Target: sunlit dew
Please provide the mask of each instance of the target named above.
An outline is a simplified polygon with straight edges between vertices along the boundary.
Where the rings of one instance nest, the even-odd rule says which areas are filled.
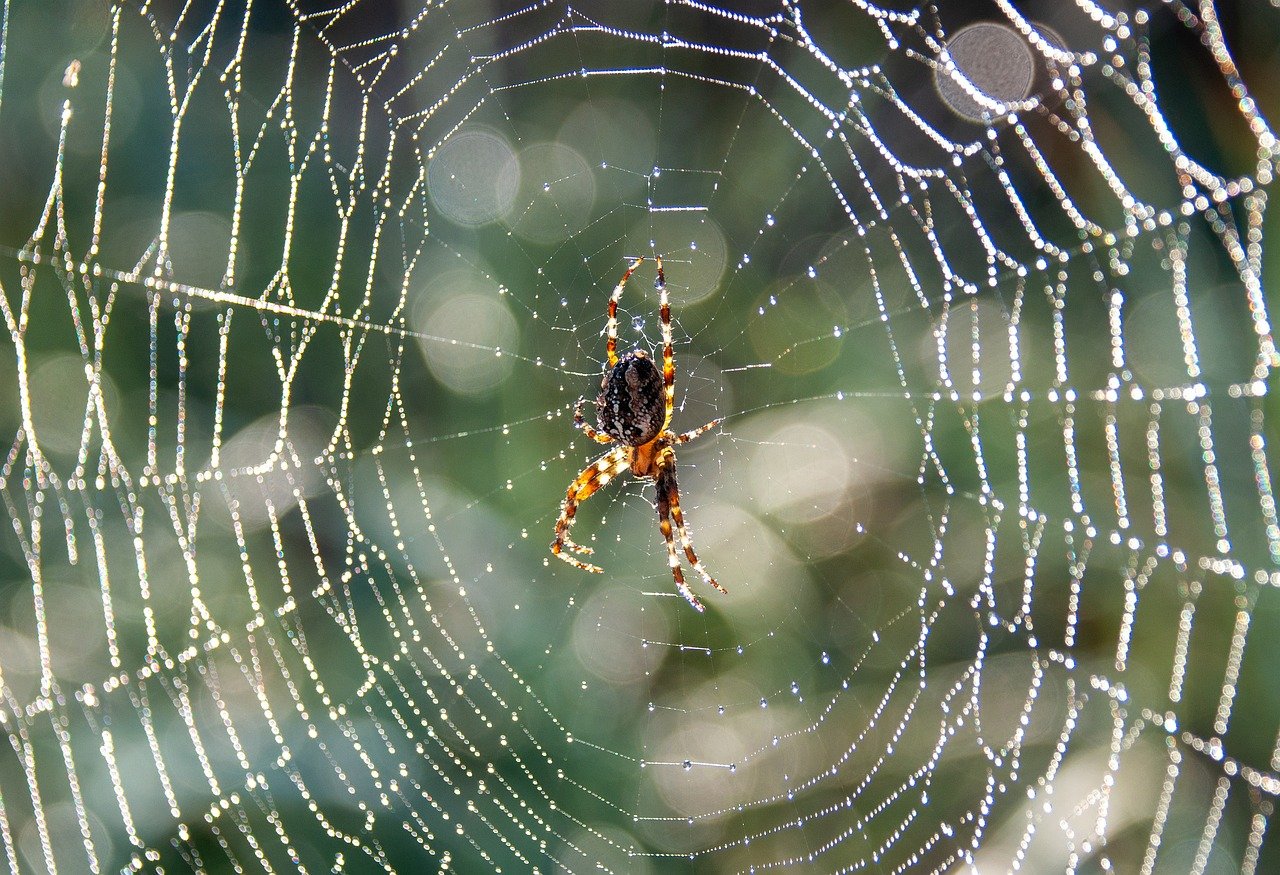
[[[1034,57],[1025,40],[1010,26],[994,22],[979,22],[967,26],[945,40],[946,50],[954,66],[954,71],[941,61],[934,73],[934,81],[939,93],[950,108],[959,115],[975,121],[982,121],[1001,114],[998,106],[982,105],[972,91],[1002,104],[1014,103],[1028,96],[1034,75]]]
[[[44,624],[47,636],[47,646],[54,659],[53,667],[61,678],[67,681],[93,680],[107,661],[107,640],[102,599],[97,589],[79,581],[77,570],[72,566],[54,567],[47,569],[47,576],[37,592],[13,593],[7,605],[0,605],[8,615],[0,636],[0,655],[6,667],[12,666],[14,688],[29,691],[41,674],[38,644],[26,634]],[[166,594],[166,601],[172,604],[174,600]]]
[[[762,714],[757,709],[747,709],[722,715],[700,708],[696,713],[684,710],[695,701],[686,697],[670,704],[674,709],[661,711],[649,723],[652,739],[652,755],[644,775],[673,813],[694,817],[697,824],[723,828],[723,821],[737,805],[750,799],[761,789],[760,779],[773,770],[768,764],[756,761],[747,770],[733,767],[746,761],[752,751],[758,748],[761,738],[772,731],[781,715]],[[722,690],[736,698],[749,693],[751,686],[738,677],[723,677]]]
[[[8,682],[15,695],[34,698],[39,694],[42,671],[40,651],[33,624],[20,625],[16,622],[8,621],[3,624],[3,632],[0,636],[0,658],[6,667],[6,676],[13,678]],[[23,607],[15,612],[11,606],[10,611],[15,614],[17,620],[30,621],[30,613]]]
[[[1111,800],[1106,818],[1098,818],[1096,808],[1078,809],[1062,820],[1061,828],[1096,845],[1112,840],[1126,829],[1142,824],[1161,803],[1158,783],[1146,777],[1164,771],[1166,766],[1158,746],[1146,740],[1141,740],[1126,752],[1127,767],[1117,771],[1108,767],[1108,759],[1113,755],[1104,747],[1095,747],[1074,758],[1054,783],[1054,793],[1070,792],[1073,798],[1096,798],[1100,787],[1106,787]],[[1061,864],[1061,850],[1051,836],[1032,835],[1011,826],[993,835],[993,840],[976,855],[975,862],[1006,860],[1013,856],[1021,856],[1028,871],[1056,870]],[[1180,780],[1209,782],[1210,777],[1198,763],[1188,763],[1184,774],[1179,767]],[[1038,794],[1029,794],[1022,806],[1026,816],[1031,816],[1046,803]],[[1190,864],[1196,842],[1175,843],[1175,856]],[[1185,865],[1179,868],[1190,870],[1195,866]]]

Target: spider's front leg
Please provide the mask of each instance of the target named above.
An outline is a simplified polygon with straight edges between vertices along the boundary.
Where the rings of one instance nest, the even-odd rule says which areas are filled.
[[[607,305],[607,325],[606,332],[607,336],[606,347],[608,365],[611,369],[617,364],[618,358],[616,353],[617,343],[617,328],[618,324],[617,315],[618,304],[626,283],[632,274],[645,259],[641,257],[634,260],[615,287]]]
[[[722,423],[724,419],[716,419],[692,430],[673,436],[672,439],[673,444],[682,444],[693,440]]]
[[[586,422],[585,418],[582,413],[582,409],[586,404],[588,400],[584,397],[580,397],[575,405],[574,412],[574,425],[582,431],[589,438],[599,443],[606,444],[613,442],[614,439],[609,435],[598,431]]]
[[[576,513],[577,506],[627,467],[626,447],[618,447],[604,455],[582,471],[568,487],[560,515],[555,526],[555,537],[551,545],[551,552],[571,565],[593,573],[602,573],[603,568],[581,561],[564,550],[587,554],[593,553],[592,548],[576,544],[567,535]]]
[[[655,285],[659,293],[660,315],[663,343],[662,369],[664,382],[665,410],[664,429],[670,425],[674,406],[675,381],[676,377],[674,356],[673,335],[670,304],[661,257],[656,256],[657,276]]]
[[[672,526],[673,520],[685,555],[691,565],[708,584],[722,593],[728,593],[709,573],[701,563],[694,549],[680,509],[678,483],[676,478],[674,453],[668,452],[659,463],[659,470],[656,478],[657,508],[660,529],[668,549],[669,562],[677,589],[684,598],[700,613],[706,609],[685,582],[677,553]]]

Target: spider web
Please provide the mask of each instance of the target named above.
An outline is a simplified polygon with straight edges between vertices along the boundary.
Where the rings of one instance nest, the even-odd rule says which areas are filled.
[[[0,11],[0,301],[7,332],[0,429],[11,436],[0,484],[12,530],[0,545],[0,858],[6,871],[973,871],[1271,871],[1280,864],[1268,833],[1280,776],[1274,647],[1280,539],[1270,468],[1275,351],[1263,286],[1275,271],[1264,251],[1274,170],[1274,6],[1037,4],[702,3],[46,3],[3,1]],[[700,555],[730,594],[693,585],[710,609],[699,616],[674,592],[646,484],[623,477],[580,507],[574,534],[607,573],[587,576],[546,551],[564,487],[600,448],[571,429],[573,402],[596,391],[608,293],[631,257],[663,255],[676,316],[677,430],[725,420],[679,453],[682,499]],[[636,273],[622,300],[622,348],[660,344],[651,262]]]

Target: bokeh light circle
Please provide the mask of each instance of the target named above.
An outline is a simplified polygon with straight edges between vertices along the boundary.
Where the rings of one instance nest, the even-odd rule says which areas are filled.
[[[992,22],[978,22],[961,29],[946,42],[946,49],[959,73],[983,95],[1004,103],[1019,102],[1029,94],[1033,82],[1035,65],[1032,51],[1023,38],[1010,27]],[[994,108],[981,104],[945,65],[935,71],[935,84],[941,97],[954,112],[973,121],[982,121],[996,113]]]
[[[419,346],[433,376],[453,392],[463,395],[483,394],[495,388],[509,376],[515,362],[509,355],[519,346],[519,328],[510,311],[500,298],[496,286],[472,270],[458,269],[437,274],[419,296],[413,313],[414,328],[420,332]]]
[[[550,245],[571,238],[582,230],[590,220],[596,194],[595,177],[585,158],[578,151],[559,143],[539,143],[520,150],[519,157],[521,186],[508,220],[514,232],[521,237],[535,243]]]
[[[432,202],[441,213],[456,224],[467,226],[479,226],[493,222],[508,212],[515,202],[520,182],[519,164],[514,151],[506,140],[491,132],[481,129],[467,129],[446,140],[429,162],[427,172],[428,191]]]
[[[628,252],[643,255],[655,252],[663,256],[669,294],[674,307],[686,306],[708,299],[719,290],[728,264],[728,244],[724,233],[716,222],[704,213],[689,211],[651,214],[642,222],[633,227],[628,239]]]

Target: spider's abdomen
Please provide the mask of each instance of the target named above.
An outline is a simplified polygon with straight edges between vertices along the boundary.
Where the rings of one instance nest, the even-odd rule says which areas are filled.
[[[615,366],[606,373],[601,383],[601,391],[596,399],[598,428],[624,444],[638,446],[648,443],[658,436],[665,424],[665,399],[662,373],[647,354],[640,350],[622,355]]]

